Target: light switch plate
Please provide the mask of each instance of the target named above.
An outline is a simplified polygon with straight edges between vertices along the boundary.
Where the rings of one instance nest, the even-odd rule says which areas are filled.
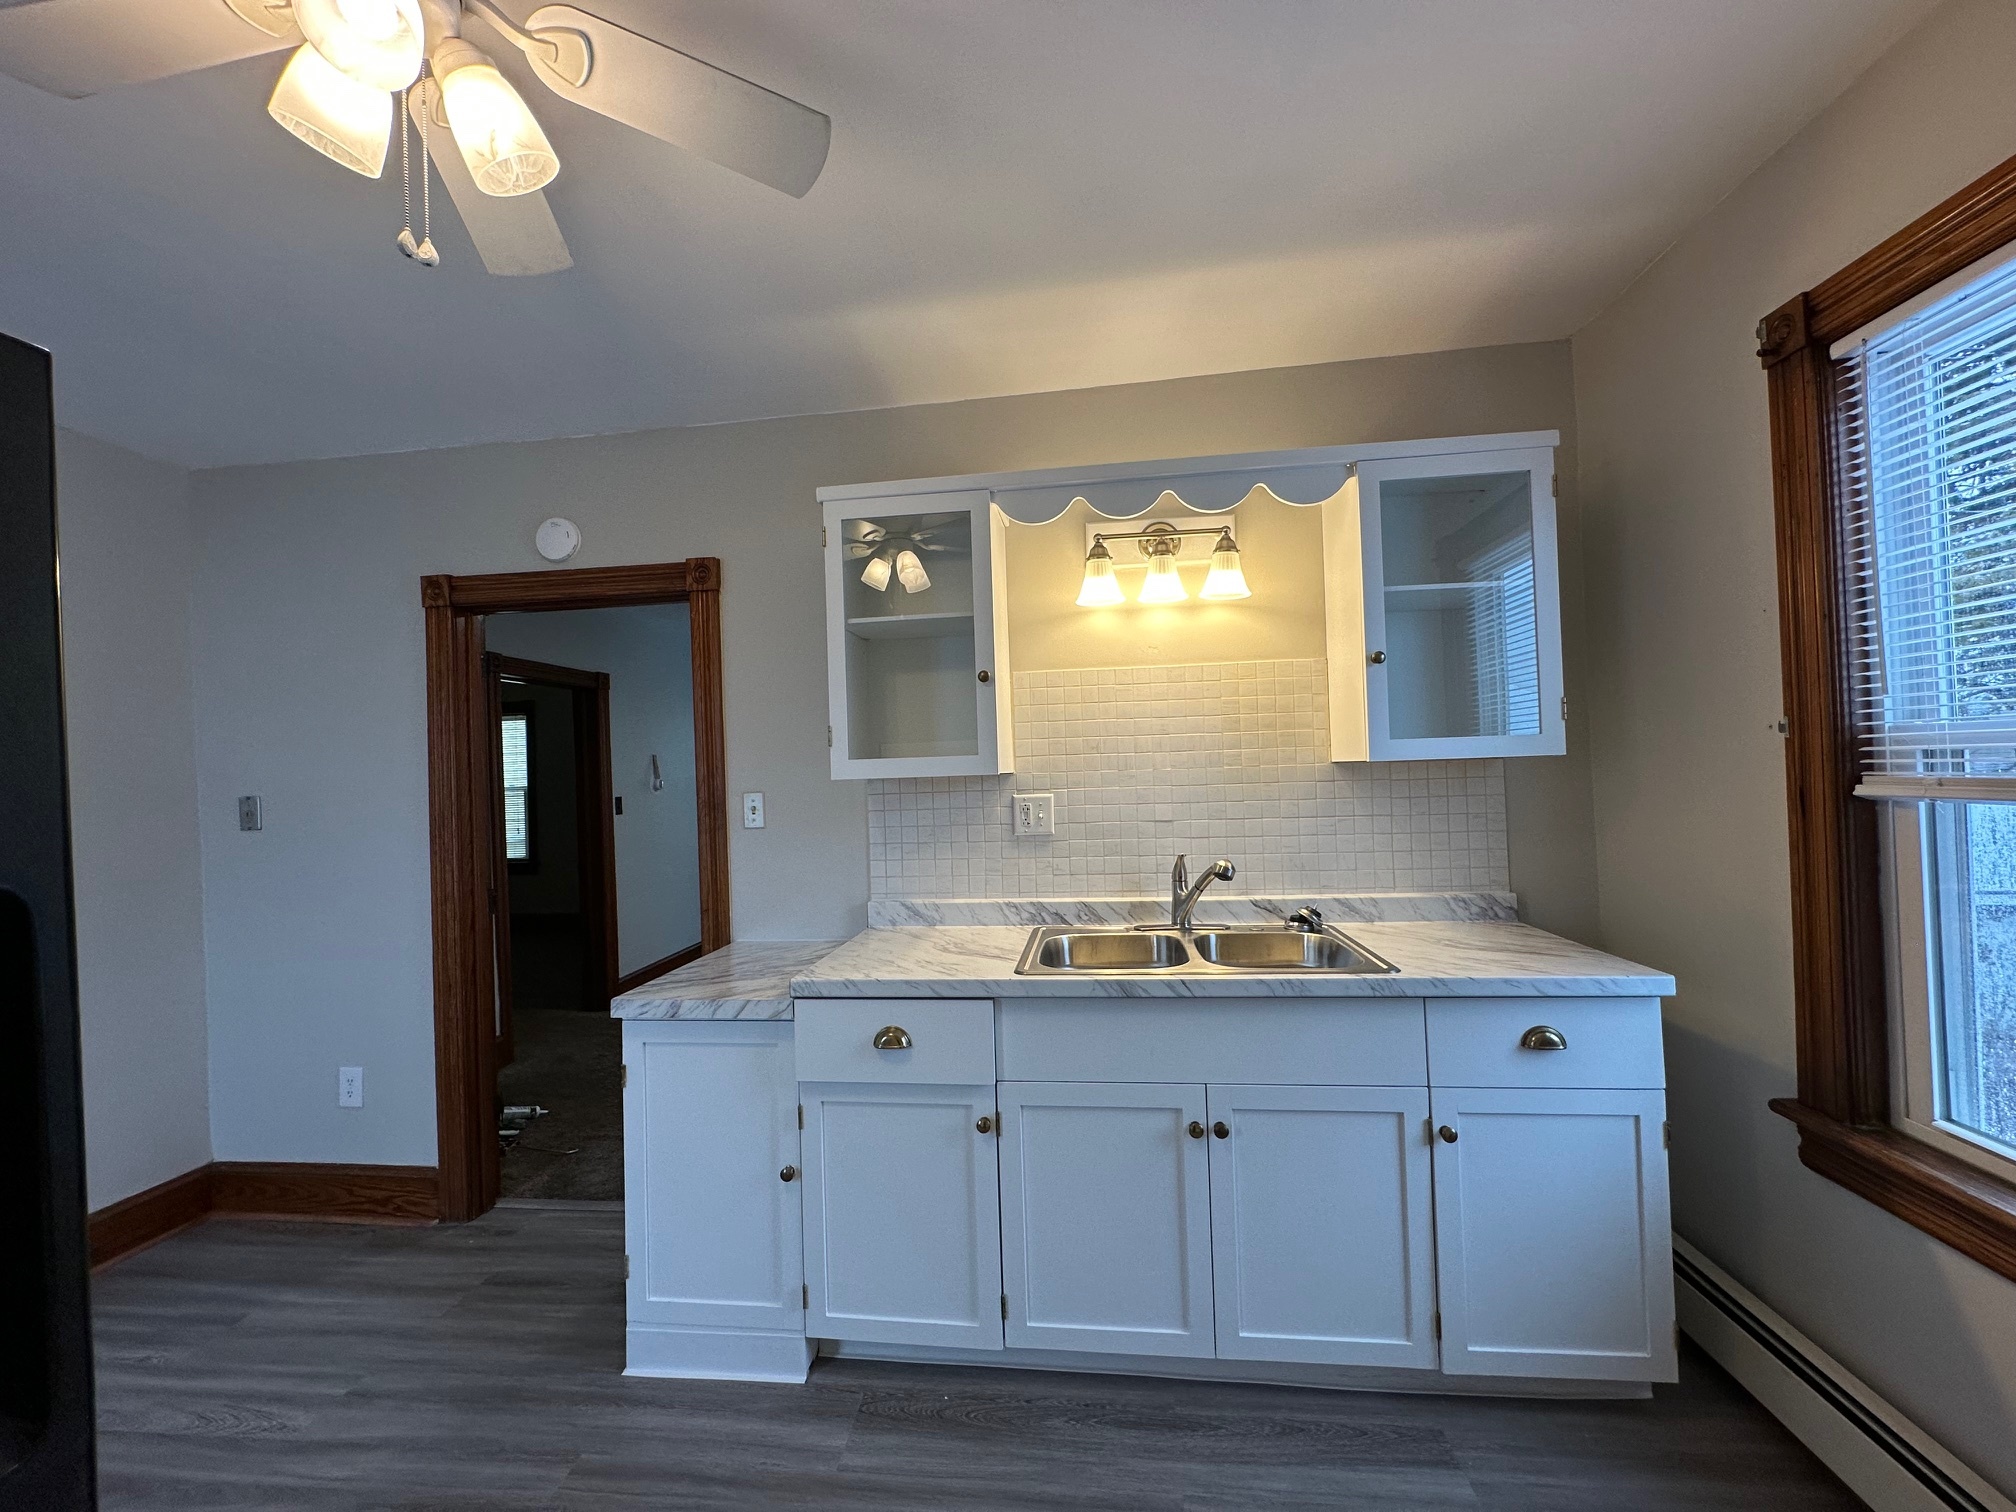
[[[1054,794],[1047,793],[1020,793],[1013,795],[1013,833],[1016,837],[1054,835]]]
[[[742,821],[744,829],[762,829],[765,825],[764,793],[760,792],[749,792],[742,795]]]

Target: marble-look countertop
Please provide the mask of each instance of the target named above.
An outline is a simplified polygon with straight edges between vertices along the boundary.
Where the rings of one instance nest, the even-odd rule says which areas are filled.
[[[1341,925],[1375,922],[1517,922],[1517,900],[1510,892],[1426,892],[1277,896],[1241,895],[1214,888],[1199,900],[1192,915],[1199,925],[1280,923],[1305,906],[1317,908],[1328,922]],[[960,926],[1126,925],[1162,923],[1170,916],[1167,896],[1088,899],[873,899],[868,906],[869,928]]]
[[[629,1020],[721,1019],[788,1020],[793,1017],[792,980],[835,949],[836,941],[737,941],[612,1000],[611,1017]]]
[[[1169,972],[1162,973],[1017,976],[1014,969],[1030,933],[1027,925],[955,925],[869,929],[798,972],[790,986],[798,997],[1040,997],[1115,998],[1506,996],[1665,996],[1676,990],[1673,977],[1518,923],[1443,921],[1350,923],[1346,933],[1400,968],[1399,974],[1359,975]]]

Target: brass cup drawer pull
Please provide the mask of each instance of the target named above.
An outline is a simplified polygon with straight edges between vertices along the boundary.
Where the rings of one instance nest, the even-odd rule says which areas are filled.
[[[900,1026],[894,1025],[886,1025],[875,1034],[872,1041],[873,1047],[879,1050],[906,1050],[913,1047],[913,1040],[907,1031]]]
[[[1186,1129],[1190,1138],[1200,1140],[1205,1137],[1205,1127],[1201,1122],[1191,1120]]]
[[[786,1183],[792,1182],[798,1175],[798,1168],[793,1165],[786,1165],[779,1172],[780,1180]]]
[[[1520,1049],[1536,1051],[1555,1051],[1564,1050],[1568,1047],[1565,1035],[1559,1030],[1547,1025],[1537,1025],[1525,1031],[1519,1040]]]
[[[1222,1121],[1215,1121],[1212,1126],[1212,1132],[1215,1137],[1221,1140],[1228,1139],[1231,1131],[1226,1123]]]
[[[1443,1124],[1438,1128],[1437,1132],[1441,1140],[1446,1143],[1455,1143],[1458,1139],[1458,1133],[1451,1125]]]
[[[976,1122],[976,1132],[984,1135],[993,1132],[994,1126],[994,1120],[989,1116],[983,1115]]]

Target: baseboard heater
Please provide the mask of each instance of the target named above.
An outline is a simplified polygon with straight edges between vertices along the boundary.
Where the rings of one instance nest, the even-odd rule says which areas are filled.
[[[1959,1461],[1897,1409],[1685,1241],[1675,1237],[1676,1308],[1682,1329],[1722,1365],[1845,1483],[1878,1512],[2016,1512],[2016,1505]]]

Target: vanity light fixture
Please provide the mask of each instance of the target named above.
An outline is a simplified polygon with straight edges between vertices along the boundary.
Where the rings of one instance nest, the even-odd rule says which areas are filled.
[[[1088,607],[1112,606],[1125,602],[1107,541],[1134,541],[1148,564],[1148,572],[1137,601],[1151,606],[1187,601],[1189,594],[1179,575],[1177,560],[1185,537],[1214,537],[1216,542],[1200,598],[1219,601],[1251,597],[1241,569],[1239,550],[1228,526],[1185,530],[1158,520],[1141,532],[1096,533],[1087,556],[1077,604]]]

